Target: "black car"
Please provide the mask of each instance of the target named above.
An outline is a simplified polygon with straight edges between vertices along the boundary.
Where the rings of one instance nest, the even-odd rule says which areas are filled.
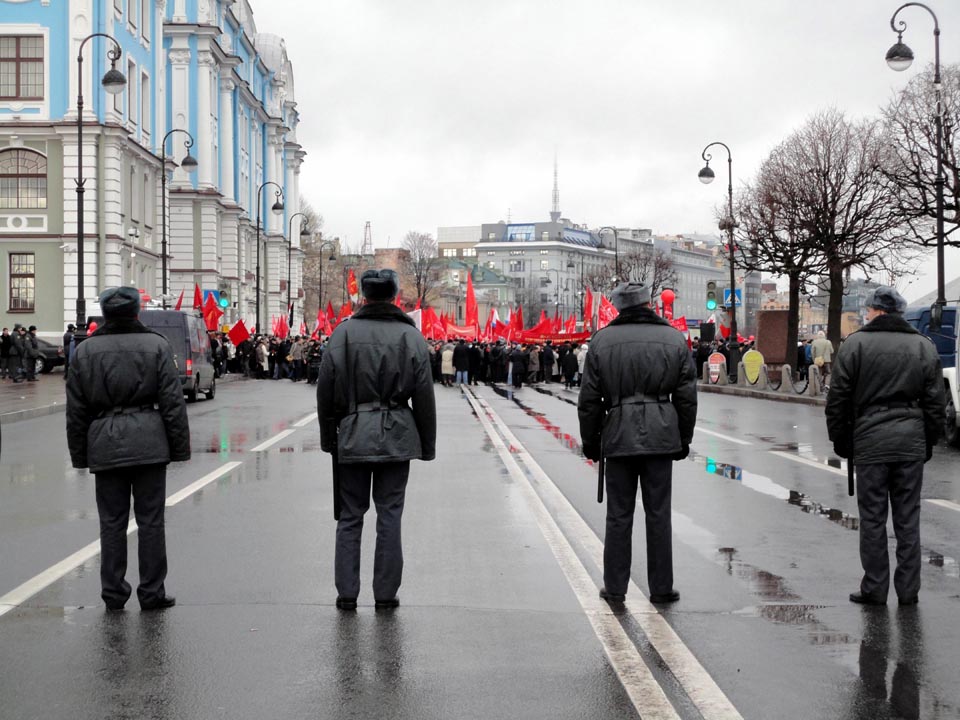
[[[35,374],[50,373],[54,367],[65,365],[65,360],[64,347],[55,345],[41,338],[37,338],[37,344],[41,356],[36,359]]]

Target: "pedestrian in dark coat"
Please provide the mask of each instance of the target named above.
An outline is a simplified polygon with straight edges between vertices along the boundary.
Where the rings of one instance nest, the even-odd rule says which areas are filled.
[[[87,468],[95,474],[97,506],[100,518],[102,598],[109,610],[121,610],[131,594],[131,587],[125,580],[127,557],[127,532],[131,492],[138,529],[140,583],[136,591],[142,610],[162,609],[176,604],[174,598],[166,593],[164,582],[167,572],[164,520],[166,465],[171,462],[190,460],[190,435],[183,389],[168,340],[139,323],[140,295],[135,288],[125,287],[105,290],[98,298],[105,320],[96,333],[77,345],[67,383],[67,439],[74,468]]]
[[[75,325],[69,323],[66,330],[62,338],[62,346],[64,354],[65,363],[64,370],[64,378],[65,380],[68,373],[75,330]]]
[[[651,603],[668,603],[680,598],[673,585],[671,507],[672,461],[687,458],[695,427],[697,407],[696,379],[685,337],[650,309],[651,289],[641,283],[624,283],[615,288],[611,300],[621,315],[593,336],[586,359],[578,405],[583,452],[591,460],[606,458],[607,509],[604,548],[604,587],[599,595],[610,602],[623,602],[629,584],[632,559],[632,528],[639,479],[646,524],[647,572]]]
[[[545,345],[542,352],[542,363],[544,371],[544,379],[545,383],[550,383],[552,379],[554,371],[554,367],[556,360],[556,356],[553,349],[552,342],[548,340]]]
[[[468,384],[477,385],[480,377],[484,358],[483,352],[475,342],[468,345],[469,367]]]
[[[574,385],[579,369],[579,360],[576,353],[569,349],[564,354],[561,361],[561,369],[566,389],[570,388]]]
[[[9,359],[13,341],[9,333],[9,328],[3,327],[0,336],[0,377],[5,381],[10,373],[9,364]]]
[[[901,316],[907,303],[893,287],[877,287],[866,299],[868,324],[848,337],[835,356],[826,410],[828,432],[836,454],[855,463],[860,524],[860,555],[864,572],[859,591],[849,595],[852,602],[875,605],[886,604],[890,579],[886,518],[891,505],[897,545],[894,585],[901,605],[916,604],[920,587],[921,553],[919,526],[923,464],[930,459],[945,422],[945,399],[941,363],[935,346]]]
[[[410,459],[431,460],[435,459],[436,419],[434,392],[427,344],[409,316],[391,302],[400,290],[397,275],[393,270],[367,270],[361,277],[361,288],[366,303],[352,315],[352,320],[336,328],[323,355],[317,394],[322,450],[337,455],[341,512],[336,531],[335,570],[338,609],[355,610],[360,587],[360,554],[363,519],[370,502],[371,490],[377,513],[377,534],[373,574],[373,595],[378,608],[397,607],[403,567],[401,524]]]
[[[462,384],[468,384],[470,364],[469,350],[463,339],[460,339],[453,349],[453,362],[455,373],[455,383],[459,385]]]
[[[529,355],[525,348],[519,345],[515,345],[509,356],[511,366],[510,375],[513,387],[518,389],[522,387],[523,381],[527,373],[528,359]]]

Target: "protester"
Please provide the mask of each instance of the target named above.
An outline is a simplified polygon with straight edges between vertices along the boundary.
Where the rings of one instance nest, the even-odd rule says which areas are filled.
[[[454,354],[455,354],[453,345],[448,343],[444,345],[441,354],[441,368],[442,384],[449,387],[453,385],[455,374]]]
[[[945,423],[945,397],[941,364],[936,347],[902,317],[907,303],[895,288],[880,286],[866,298],[867,324],[844,341],[837,354],[826,407],[828,433],[836,454],[856,464],[861,563],[864,571],[859,590],[849,596],[852,602],[870,605],[886,605],[890,579],[887,527],[888,508],[892,506],[893,525],[897,542],[894,584],[900,605],[916,605],[921,582],[920,505],[924,463],[930,460]]]
[[[103,600],[109,610],[122,610],[133,591],[125,579],[127,560],[127,531],[132,493],[137,526],[140,583],[136,591],[142,611],[172,607],[176,600],[166,593],[167,558],[165,543],[164,513],[167,463],[190,460],[190,434],[183,390],[170,346],[166,339],[139,323],[140,293],[132,287],[108,288],[98,298],[105,321],[98,331],[77,346],[67,382],[67,439],[74,468],[88,468],[95,476],[97,506],[100,519],[100,572]]]
[[[360,283],[365,302],[348,323],[336,329],[322,360],[317,396],[322,451],[334,454],[339,469],[339,501],[342,509],[337,525],[335,560],[336,606],[342,610],[355,610],[360,589],[360,554],[363,519],[370,503],[371,489],[377,513],[377,534],[373,574],[374,601],[378,610],[399,606],[398,590],[402,579],[401,523],[410,459],[433,460],[435,456],[436,415],[427,344],[409,316],[392,303],[399,290],[397,274],[391,270],[368,270],[362,274]]]
[[[821,380],[824,386],[828,386],[832,363],[833,347],[823,331],[819,331],[816,338],[812,343],[811,348],[812,364],[820,368]]]
[[[469,351],[463,339],[460,339],[453,349],[453,363],[455,374],[455,384],[459,385],[464,384],[468,384],[469,376]]]
[[[680,598],[673,585],[671,506],[672,461],[687,458],[694,431],[697,408],[696,381],[685,338],[652,310],[650,286],[632,282],[619,285],[612,294],[612,303],[620,313],[609,325],[595,334],[586,360],[578,407],[583,450],[586,457],[597,462],[605,456],[607,501],[602,598],[610,602],[624,602],[632,565],[632,527],[639,479],[646,522],[647,575],[651,603],[670,603]]]
[[[544,382],[548,383],[552,382],[554,373],[554,366],[556,361],[556,357],[553,349],[552,342],[553,341],[547,340],[543,349],[542,356],[542,361],[544,378]]]

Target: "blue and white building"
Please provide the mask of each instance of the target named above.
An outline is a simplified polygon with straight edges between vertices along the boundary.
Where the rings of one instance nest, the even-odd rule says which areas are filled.
[[[77,290],[77,141],[78,49],[83,38],[99,31],[114,36],[121,47],[117,67],[128,79],[124,92],[111,96],[100,85],[113,43],[101,37],[87,41],[83,53],[84,130],[83,134],[85,295],[92,311],[100,289],[119,284],[134,284],[156,298],[160,293],[162,207],[167,207],[168,288],[174,298],[183,290],[189,304],[194,286],[227,292],[232,303],[225,320],[255,319],[257,187],[270,180],[284,188],[284,215],[269,212],[276,198],[270,187],[262,193],[261,319],[285,312],[289,218],[299,211],[299,169],[305,154],[295,139],[298,120],[291,67],[282,38],[257,32],[249,0],[0,0],[0,325],[36,324],[42,332],[57,334],[74,319]],[[200,165],[192,175],[175,166],[184,157],[184,133],[174,133],[167,142],[167,198],[161,197],[161,142],[168,129],[187,129],[196,141],[191,151]],[[300,296],[299,222],[292,223],[292,298]]]

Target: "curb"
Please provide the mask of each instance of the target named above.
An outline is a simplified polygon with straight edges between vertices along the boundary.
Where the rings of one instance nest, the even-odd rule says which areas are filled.
[[[725,394],[743,397],[809,405],[825,406],[827,400],[823,397],[815,397],[803,396],[795,393],[791,394],[755,390],[734,385],[714,385],[701,382],[698,386],[698,391],[719,394]]]

